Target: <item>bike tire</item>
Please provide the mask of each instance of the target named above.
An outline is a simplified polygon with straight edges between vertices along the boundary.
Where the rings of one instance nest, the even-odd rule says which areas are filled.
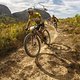
[[[31,57],[37,57],[40,52],[41,46],[40,42],[38,37],[36,35],[36,39],[37,41],[39,46],[37,47],[39,48],[36,54],[34,56],[34,53],[33,55],[31,51],[31,54],[26,46],[27,43],[28,45],[28,41],[30,40],[28,40],[31,35],[32,37],[32,34],[30,33],[27,35],[26,36],[24,39],[24,48],[27,55]]]

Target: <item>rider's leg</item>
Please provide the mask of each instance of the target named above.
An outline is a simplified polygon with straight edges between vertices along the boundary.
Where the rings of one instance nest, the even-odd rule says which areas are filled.
[[[44,22],[41,24],[41,34],[44,42],[48,41],[47,40],[47,37],[46,36],[43,32],[45,27]]]
[[[42,43],[46,38],[46,37],[43,32],[45,25],[44,27],[44,23],[43,21],[40,25],[39,23],[36,29],[38,30],[39,34],[41,37]]]

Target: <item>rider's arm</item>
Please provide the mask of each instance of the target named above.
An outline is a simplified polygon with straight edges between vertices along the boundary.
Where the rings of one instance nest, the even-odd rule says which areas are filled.
[[[31,18],[30,15],[27,23],[27,28],[31,27],[30,26],[31,20]]]
[[[39,15],[39,19],[42,20],[42,18],[40,14]]]
[[[27,23],[27,28],[29,28],[30,24],[30,18]]]

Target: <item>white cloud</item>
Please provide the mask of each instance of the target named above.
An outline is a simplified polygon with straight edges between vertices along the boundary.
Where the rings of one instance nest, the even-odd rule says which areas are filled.
[[[45,5],[45,6],[48,10],[48,11],[51,15],[54,14],[59,17],[65,17],[72,16],[78,13],[80,13],[80,0],[56,0],[56,3],[55,0],[0,0],[0,4],[4,4],[4,5],[8,6],[12,13],[15,12],[21,11],[33,6],[36,5],[36,7],[43,7],[41,6],[37,3],[41,2],[41,4]],[[60,2],[60,6],[59,4]]]

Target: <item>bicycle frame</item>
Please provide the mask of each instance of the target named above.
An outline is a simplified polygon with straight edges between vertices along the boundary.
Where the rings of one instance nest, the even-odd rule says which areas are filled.
[[[33,36],[37,36],[38,35],[41,40],[43,38],[41,37],[42,36],[42,31],[41,28],[39,30],[36,29],[36,27],[32,26],[31,29],[28,30],[28,33],[31,33]],[[41,36],[40,36],[41,35]]]

